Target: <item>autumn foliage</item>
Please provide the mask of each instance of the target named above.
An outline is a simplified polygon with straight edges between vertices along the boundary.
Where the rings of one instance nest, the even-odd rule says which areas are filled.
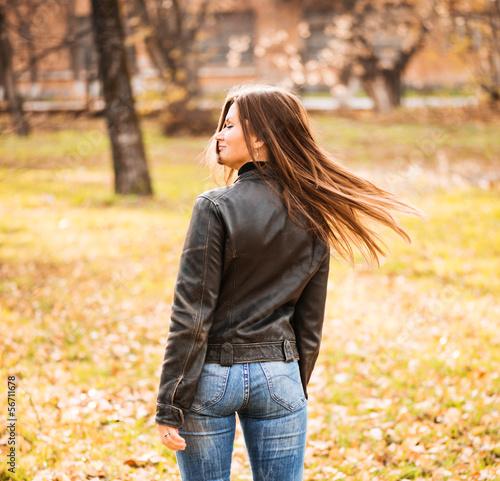
[[[391,256],[378,271],[332,263],[322,352],[310,385],[309,418],[305,480],[500,480],[499,392],[500,342],[498,323],[500,316],[500,201],[498,120],[462,111],[409,113],[399,110],[397,117],[373,118],[314,117],[313,121],[324,144],[352,169],[404,195],[426,213],[429,221],[403,219],[415,242],[409,247],[387,232]],[[166,139],[152,121],[145,122],[145,143],[155,180],[156,199],[120,198],[112,194],[106,130],[103,120],[80,120],[68,131],[63,120],[54,131],[53,120],[32,118],[35,133],[28,140],[5,134],[0,149],[0,296],[2,383],[7,386],[7,376],[17,376],[17,469],[12,477],[3,462],[7,448],[5,396],[0,414],[1,479],[45,481],[180,480],[173,455],[158,441],[154,421],[155,399],[179,257],[192,206],[197,193],[212,187],[210,176],[197,160],[208,139]],[[233,466],[233,480],[251,480],[242,438],[237,436]]]

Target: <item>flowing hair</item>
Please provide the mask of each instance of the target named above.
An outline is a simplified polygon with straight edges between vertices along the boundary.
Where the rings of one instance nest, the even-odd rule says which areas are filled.
[[[234,88],[225,99],[216,134],[222,130],[229,109],[234,102],[238,105],[239,117],[247,147],[251,158],[270,185],[280,196],[292,219],[304,226],[315,236],[330,244],[334,252],[352,264],[354,260],[353,246],[357,248],[369,264],[379,264],[379,255],[386,256],[380,235],[368,226],[374,221],[391,228],[407,242],[411,243],[410,236],[394,217],[394,213],[423,217],[422,212],[379,186],[349,171],[320,148],[311,131],[308,114],[297,96],[285,89],[263,85],[247,85]],[[250,133],[265,143],[268,157],[265,170],[259,165],[250,141]],[[207,160],[219,153],[215,134],[206,151]],[[235,169],[224,167],[224,184],[229,185],[234,175]]]

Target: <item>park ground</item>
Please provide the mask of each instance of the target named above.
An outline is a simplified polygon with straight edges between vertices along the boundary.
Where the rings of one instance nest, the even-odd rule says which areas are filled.
[[[499,116],[473,109],[401,110],[387,116],[324,114],[312,117],[322,145],[349,168],[398,193],[425,212],[427,220],[402,218],[414,242],[409,246],[390,232],[383,232],[390,255],[377,270],[332,260],[322,351],[310,385],[308,439],[304,480],[500,480],[500,155]],[[2,394],[0,414],[0,479],[71,481],[91,480],[179,481],[174,455],[159,442],[154,422],[155,399],[179,257],[195,195],[214,186],[207,168],[199,160],[207,138],[165,138],[155,119],[143,119],[145,142],[156,195],[151,199],[115,196],[106,128],[102,118],[32,117],[33,135],[22,139],[7,133],[0,136],[0,339],[2,385],[15,376],[17,432],[16,474],[8,472],[7,396]],[[241,436],[237,434],[232,480],[251,480]]]

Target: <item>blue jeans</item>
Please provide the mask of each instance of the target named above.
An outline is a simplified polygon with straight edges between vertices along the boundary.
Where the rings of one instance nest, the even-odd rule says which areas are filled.
[[[186,450],[176,452],[182,481],[229,481],[236,423],[235,413],[238,413],[248,453],[254,481],[302,481],[306,440],[307,404],[301,383],[298,362],[273,361],[235,364],[230,367],[205,363],[192,407],[185,419],[185,425],[178,431],[186,440]]]

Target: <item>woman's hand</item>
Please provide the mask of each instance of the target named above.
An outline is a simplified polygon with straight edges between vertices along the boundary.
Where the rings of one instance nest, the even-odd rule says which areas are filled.
[[[158,424],[158,429],[160,437],[161,442],[170,449],[174,451],[180,450],[184,450],[186,446],[186,442],[178,433],[178,429]]]

